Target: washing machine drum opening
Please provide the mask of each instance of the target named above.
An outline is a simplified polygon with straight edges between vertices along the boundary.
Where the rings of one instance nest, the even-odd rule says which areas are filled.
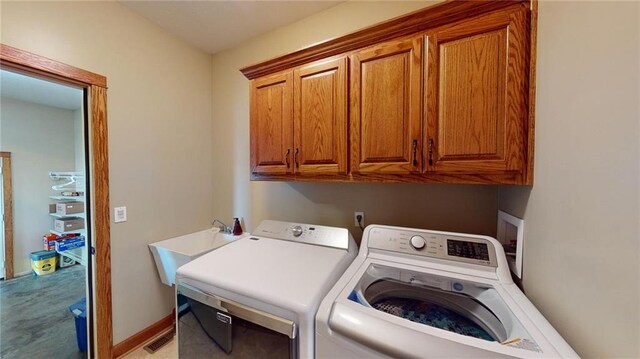
[[[372,307],[380,311],[422,324],[460,334],[485,340],[503,342],[507,337],[505,328],[495,315],[481,303],[468,295],[444,291],[439,289],[413,285],[393,280],[378,280],[370,285],[363,293],[366,300]]]

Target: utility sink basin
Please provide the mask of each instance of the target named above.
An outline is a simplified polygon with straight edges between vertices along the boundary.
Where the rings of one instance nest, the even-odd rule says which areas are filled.
[[[231,234],[221,233],[218,228],[213,228],[149,244],[150,249],[153,255],[162,283],[171,286],[175,283],[175,275],[177,268],[202,255],[248,235],[248,232],[235,236]]]

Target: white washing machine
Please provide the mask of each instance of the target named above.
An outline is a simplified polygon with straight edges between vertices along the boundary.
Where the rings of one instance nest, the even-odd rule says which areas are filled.
[[[375,357],[414,358],[568,358],[579,357],[512,281],[503,249],[499,242],[491,237],[376,225],[365,228],[358,256],[322,302],[316,317],[316,358],[371,358]]]
[[[200,257],[179,268],[176,275],[177,307],[177,327],[179,358],[233,357],[238,358],[312,358],[314,354],[314,318],[321,301],[357,255],[356,245],[347,229],[276,221],[263,221],[250,235]]]

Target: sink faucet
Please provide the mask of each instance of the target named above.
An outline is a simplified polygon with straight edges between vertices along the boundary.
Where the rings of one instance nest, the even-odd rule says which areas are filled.
[[[228,234],[232,233],[232,228],[229,226],[228,226],[219,220],[218,219],[214,219],[214,220],[212,223],[213,226],[215,226],[217,222],[219,224],[218,228],[220,229],[220,232],[224,233],[228,233]]]

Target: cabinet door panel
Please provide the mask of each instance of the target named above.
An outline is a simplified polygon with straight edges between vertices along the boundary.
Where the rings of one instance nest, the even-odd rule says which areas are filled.
[[[427,165],[425,170],[439,172],[463,172],[476,173],[489,172],[524,171],[525,151],[524,141],[527,120],[526,97],[526,34],[523,30],[526,24],[524,13],[511,13],[502,12],[475,19],[426,36],[428,51],[426,81],[426,114],[427,130],[425,136]]]
[[[419,36],[406,39],[396,40],[359,51],[352,55],[351,86],[351,132],[352,152],[351,156],[352,172],[359,173],[404,173],[419,172],[421,167],[421,58],[422,40]]]
[[[301,174],[346,174],[347,168],[347,120],[346,94],[347,88],[346,72],[347,64],[345,57],[334,60],[316,62],[294,70],[294,152],[295,172]]]
[[[506,73],[504,69],[506,51],[500,51],[506,47],[506,29],[496,31],[442,44],[440,49],[439,90],[440,95],[439,99],[440,139],[440,155],[443,159],[471,154],[498,159],[504,157],[503,137],[496,135],[504,132],[504,122],[497,119],[504,118],[504,92]]]
[[[251,94],[251,172],[257,174],[283,174],[291,172],[292,168],[293,134],[292,136],[293,126],[291,112],[291,99],[292,93],[291,89],[292,77],[291,72],[253,80]]]

